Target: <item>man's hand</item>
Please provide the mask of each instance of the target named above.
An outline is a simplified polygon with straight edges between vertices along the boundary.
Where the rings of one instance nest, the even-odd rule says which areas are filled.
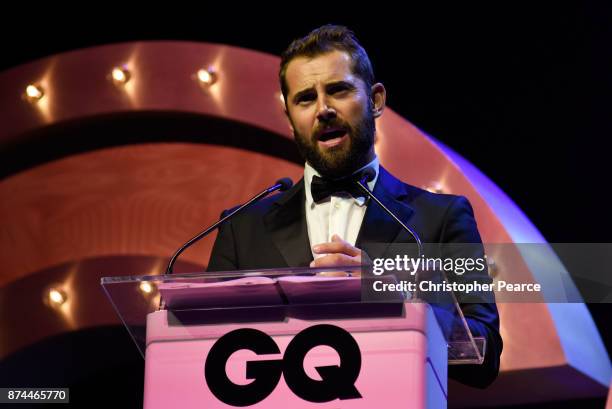
[[[317,254],[326,254],[323,256],[317,257],[311,262],[310,266],[315,268],[322,267],[351,266],[358,266],[362,264],[362,258],[367,261],[367,255],[361,250],[353,246],[335,234],[332,237],[332,242],[323,243],[313,246],[313,252]],[[329,273],[321,273],[319,274],[328,276],[333,275],[346,275],[342,272],[338,272],[337,274]],[[360,271],[355,271],[353,275],[360,274]]]

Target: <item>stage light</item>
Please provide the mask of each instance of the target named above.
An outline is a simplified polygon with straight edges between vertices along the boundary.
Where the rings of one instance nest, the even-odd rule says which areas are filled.
[[[201,68],[203,69],[198,70],[196,76],[200,84],[207,87],[210,86],[215,83],[217,79],[217,75],[216,71],[212,68],[206,68],[208,69]]]
[[[146,294],[150,294],[153,290],[153,288],[152,284],[146,281],[142,281],[139,286],[140,291]]]
[[[129,70],[124,66],[120,67],[115,67],[111,72],[111,76],[112,80],[116,85],[120,85],[122,86],[128,83],[131,77],[131,74]]]
[[[497,276],[499,272],[499,268],[495,261],[492,257],[486,256],[487,263],[488,267],[489,276],[493,278]]]
[[[432,193],[444,193],[444,190],[439,182],[436,182],[428,186],[424,187],[424,189]]]
[[[25,92],[25,96],[28,101],[32,103],[38,102],[39,100],[43,98],[44,94],[44,90],[41,85],[33,84],[29,84],[26,88]]]
[[[51,288],[48,293],[48,298],[50,305],[54,307],[58,307],[65,303],[67,299],[67,297],[66,293],[62,289],[56,288]]]

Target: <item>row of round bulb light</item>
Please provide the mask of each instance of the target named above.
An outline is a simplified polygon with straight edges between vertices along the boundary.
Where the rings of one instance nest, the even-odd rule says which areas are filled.
[[[125,65],[113,68],[109,75],[110,80],[117,86],[124,86],[132,79],[132,73]],[[207,88],[216,82],[218,78],[217,72],[211,67],[198,70],[194,77],[195,77],[202,88]],[[23,97],[30,103],[35,103],[41,100],[45,95],[45,89],[41,84],[37,83],[27,84]]]
[[[45,291],[45,295],[44,300],[47,305],[53,308],[59,308],[68,301],[68,293],[66,289],[59,285],[50,288]],[[139,291],[145,296],[154,293],[156,290],[155,284],[147,281],[142,281],[138,287]]]
[[[209,87],[217,81],[218,75],[215,69],[211,67],[199,69],[193,76],[203,89]],[[113,68],[108,76],[111,81],[117,86],[124,86],[132,79],[132,74],[126,65],[122,65]],[[39,101],[45,96],[45,89],[39,84],[29,84],[25,90],[24,96],[29,102],[34,103]],[[425,189],[433,193],[445,193],[445,191],[440,183],[436,182],[428,186],[424,186]],[[280,93],[279,97],[282,104],[284,105],[285,103],[282,93]]]

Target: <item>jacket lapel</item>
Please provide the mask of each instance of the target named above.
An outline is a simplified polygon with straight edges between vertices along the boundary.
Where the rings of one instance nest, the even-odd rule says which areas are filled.
[[[273,241],[289,267],[307,267],[313,259],[308,236],[305,212],[305,204],[304,181],[302,178],[274,204],[272,209],[264,216],[264,223],[272,237]]]
[[[309,241],[305,212],[305,203],[304,180],[302,179],[273,204],[273,208],[264,216],[264,223],[272,237],[273,241],[289,267],[307,267],[313,259]],[[389,244],[396,242],[414,242],[413,238],[406,232],[383,210],[374,201],[370,200],[357,238],[356,247],[366,250],[370,258],[384,257]],[[378,178],[373,193],[382,203],[401,220],[410,227],[409,220],[414,212],[413,208],[406,203],[407,193],[403,183],[390,174],[381,165]],[[377,244],[370,248],[367,244]]]
[[[375,202],[370,199],[357,240],[356,247],[363,249],[372,258],[384,257],[389,244],[397,241],[406,242],[414,242],[413,238]],[[414,211],[405,201],[407,193],[403,183],[391,175],[381,165],[379,175],[373,191],[374,195],[392,212],[404,223],[410,227],[409,220]],[[368,246],[374,244],[372,247]]]

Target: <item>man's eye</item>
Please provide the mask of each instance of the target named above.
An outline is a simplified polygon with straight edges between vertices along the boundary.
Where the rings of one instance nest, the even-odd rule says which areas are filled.
[[[339,85],[337,86],[331,87],[328,91],[330,95],[339,96],[343,96],[348,92],[352,89],[351,88],[347,86],[343,85]]]
[[[314,95],[310,95],[309,94],[301,96],[298,100],[298,103],[306,103],[314,100],[315,99]]]

